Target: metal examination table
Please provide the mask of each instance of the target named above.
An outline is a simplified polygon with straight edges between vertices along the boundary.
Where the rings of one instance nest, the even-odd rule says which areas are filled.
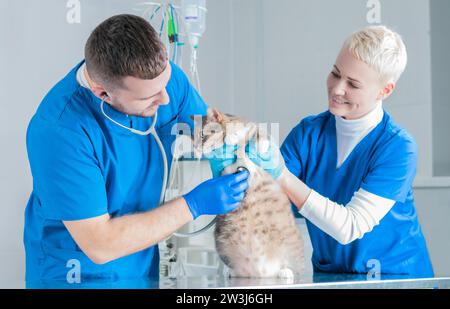
[[[229,278],[221,276],[211,277],[204,276],[194,277],[168,278],[163,278],[152,280],[131,280],[125,281],[103,280],[95,280],[70,284],[66,282],[51,281],[47,282],[19,284],[15,287],[29,288],[74,289],[82,289],[86,288],[91,289],[202,289],[207,288],[218,289],[423,289],[450,289],[450,276],[439,276],[432,278],[414,278],[403,276],[390,276],[382,274],[380,278],[374,279],[363,275],[314,273],[316,274],[307,274],[290,282],[284,279]]]

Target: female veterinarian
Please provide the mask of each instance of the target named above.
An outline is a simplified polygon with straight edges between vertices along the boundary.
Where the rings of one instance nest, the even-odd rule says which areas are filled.
[[[406,67],[407,55],[405,46],[398,34],[383,26],[372,26],[355,33],[346,40],[328,77],[327,84],[329,110],[319,115],[305,118],[291,131],[281,148],[286,168],[277,180],[306,220],[313,249],[312,262],[314,271],[324,272],[367,273],[373,260],[378,261],[381,273],[410,275],[416,277],[433,277],[433,271],[424,237],[421,230],[414,204],[412,185],[416,173],[417,147],[412,137],[392,119],[382,106],[382,102],[391,95],[400,76]]]
[[[327,84],[329,110],[321,114],[303,119],[290,133],[280,149],[284,162],[274,163],[269,171],[278,181],[306,221],[313,248],[312,263],[315,272],[351,273],[368,273],[374,261],[378,262],[380,274],[403,274],[414,277],[433,277],[433,271],[426,245],[419,223],[414,203],[412,186],[416,171],[417,147],[412,137],[392,119],[382,106],[382,102],[391,95],[400,76],[406,67],[407,55],[405,46],[398,34],[383,26],[371,26],[353,34],[346,40],[328,77]]]

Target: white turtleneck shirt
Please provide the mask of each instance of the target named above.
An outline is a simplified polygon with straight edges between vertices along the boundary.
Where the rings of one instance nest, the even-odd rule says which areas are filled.
[[[354,120],[347,120],[341,117],[335,116],[336,129],[337,151],[338,156],[337,161],[337,168],[339,168],[347,158],[359,142],[366,136],[382,121],[384,113],[381,101],[374,110],[362,118]]]

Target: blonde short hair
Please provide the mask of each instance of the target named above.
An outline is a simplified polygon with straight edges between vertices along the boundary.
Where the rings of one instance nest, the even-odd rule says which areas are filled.
[[[345,41],[344,46],[354,57],[370,66],[380,74],[380,78],[383,83],[397,82],[406,67],[407,61],[407,53],[405,45],[400,35],[385,26],[369,26],[353,34]]]

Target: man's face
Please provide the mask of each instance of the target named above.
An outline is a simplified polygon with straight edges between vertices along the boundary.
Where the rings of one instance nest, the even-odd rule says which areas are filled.
[[[331,113],[349,120],[361,118],[371,112],[376,106],[377,102],[383,99],[383,86],[377,72],[365,63],[355,58],[347,49],[343,48],[340,52],[333,68],[327,79],[327,85],[329,104],[329,109]]]
[[[168,61],[166,68],[160,75],[153,79],[149,80],[140,79],[132,76],[128,76],[123,79],[123,85],[109,92],[108,91],[109,97],[108,103],[117,110],[125,114],[130,115],[144,117],[153,117],[160,105],[165,105],[169,103],[169,97],[165,88],[171,76],[171,67]]]

